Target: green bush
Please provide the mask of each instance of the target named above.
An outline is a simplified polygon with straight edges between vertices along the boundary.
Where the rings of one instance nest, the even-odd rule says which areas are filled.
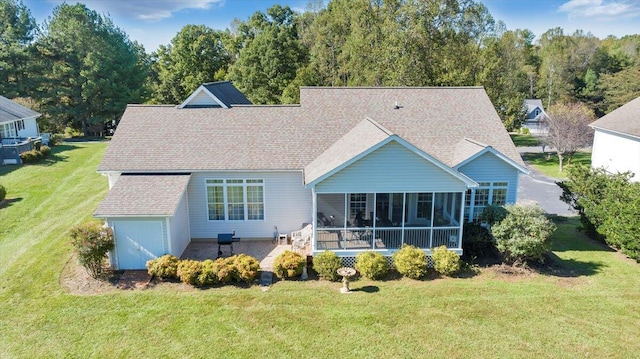
[[[200,276],[202,273],[203,266],[202,262],[195,260],[186,259],[179,262],[177,274],[182,282],[196,286],[201,286]]]
[[[529,135],[530,133],[530,129],[526,127],[521,127],[521,133],[524,135]]]
[[[394,253],[392,257],[395,268],[403,276],[414,279],[419,279],[425,276],[427,272],[427,257],[424,251],[414,246],[404,244],[400,250]]]
[[[200,285],[213,285],[219,282],[218,279],[218,268],[213,260],[207,259],[202,262],[201,271],[198,277],[198,281]]]
[[[603,168],[593,169],[586,166],[571,166],[568,171],[568,179],[558,184],[563,190],[562,200],[569,204],[579,212],[584,230],[592,237],[604,241],[609,245],[620,250],[630,257],[640,262],[640,232],[637,227],[640,222],[640,183],[631,181],[632,173],[608,174]]]
[[[257,259],[248,255],[244,254],[240,254],[232,257],[231,265],[233,266],[233,276],[236,281],[241,282],[252,283],[256,278],[260,270],[260,264]]]
[[[3,201],[6,197],[7,192],[5,187],[2,185],[0,185],[0,202]]]
[[[214,270],[217,274],[217,281],[222,284],[226,284],[232,282],[234,279],[235,274],[235,270],[233,264],[233,259],[229,258],[219,258],[214,261],[213,266]]]
[[[459,272],[461,267],[460,260],[459,256],[455,252],[451,251],[444,245],[433,249],[432,258],[434,266],[434,270],[439,273],[443,275],[450,276],[455,274]]]
[[[497,243],[497,248],[503,255],[507,262],[516,263],[522,263],[530,261],[542,262],[544,258],[544,254],[549,251],[551,246],[550,237],[555,230],[555,225],[544,216],[542,209],[538,206],[508,205],[507,208],[508,213],[505,219],[493,227],[492,231]]]
[[[177,274],[179,262],[178,258],[172,255],[167,254],[157,258],[147,261],[146,267],[150,276],[155,277],[162,279],[178,279],[178,274]]]
[[[357,255],[356,258],[355,268],[363,277],[371,279],[376,279],[381,278],[387,274],[389,270],[389,265],[385,257],[378,252],[368,251],[366,252],[362,252]]]
[[[70,232],[71,242],[75,249],[80,264],[84,266],[88,273],[94,278],[98,278],[104,273],[105,269],[104,263],[108,252],[114,248],[113,230],[97,221],[90,221],[72,228]]]
[[[503,220],[507,216],[507,212],[504,206],[493,204],[485,206],[479,218],[481,222],[487,223],[489,226],[493,226],[494,224],[498,223]]]
[[[54,146],[59,144],[63,142],[65,138],[66,137],[62,134],[51,134],[50,137],[49,142],[49,146]]]
[[[336,281],[340,279],[340,277],[337,273],[337,269],[342,268],[342,261],[340,257],[338,257],[336,253],[331,251],[325,251],[313,257],[313,269],[317,272],[319,277],[326,280],[332,281]]]
[[[463,226],[463,239],[462,244],[463,252],[463,256],[467,258],[494,258],[498,256],[498,251],[496,247],[496,244],[488,229],[478,224],[466,222]]]
[[[51,149],[49,146],[43,145],[42,145],[39,151],[40,151],[41,154],[43,158],[47,158],[50,155]]]
[[[306,259],[299,254],[291,251],[285,251],[277,257],[274,261],[274,272],[278,278],[290,278],[298,276],[302,274],[303,268],[306,264]]]

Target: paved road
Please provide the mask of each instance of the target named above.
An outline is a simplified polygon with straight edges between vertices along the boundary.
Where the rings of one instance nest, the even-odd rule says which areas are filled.
[[[538,203],[546,213],[564,216],[572,216],[577,214],[574,210],[570,209],[568,205],[559,199],[563,191],[555,184],[556,180],[545,176],[531,166],[527,166],[531,172],[529,175],[521,175],[520,178],[518,192],[518,203],[525,203],[533,201]],[[541,152],[541,146],[536,147],[518,147],[519,153],[534,152]]]

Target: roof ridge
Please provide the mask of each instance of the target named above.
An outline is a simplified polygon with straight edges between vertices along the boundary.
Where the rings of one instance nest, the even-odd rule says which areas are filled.
[[[464,137],[463,140],[465,140],[481,147],[487,148],[492,146],[486,144],[472,139],[467,137]]]
[[[388,129],[373,119],[369,117],[366,117],[365,120],[367,120],[379,129],[385,133],[389,136],[392,136],[396,134],[392,131]]]
[[[354,89],[440,89],[444,90],[451,89],[484,89],[484,86],[300,86],[301,89],[333,89],[337,90]]]

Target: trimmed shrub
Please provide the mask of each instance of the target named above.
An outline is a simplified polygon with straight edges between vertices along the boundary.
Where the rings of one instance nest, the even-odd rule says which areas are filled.
[[[454,252],[449,250],[446,246],[442,245],[433,249],[432,258],[434,265],[434,270],[439,273],[443,275],[450,276],[455,274],[460,271],[460,259],[458,255]]]
[[[493,226],[494,224],[498,223],[504,219],[507,215],[507,211],[504,206],[493,204],[485,206],[479,218],[483,222],[487,223],[489,226]]]
[[[425,276],[427,272],[427,256],[424,251],[414,246],[404,244],[400,250],[394,253],[392,257],[395,268],[403,276],[413,279],[419,279]]]
[[[274,261],[274,272],[278,278],[290,278],[298,276],[302,274],[303,268],[306,264],[306,259],[299,254],[291,251],[285,251],[277,257]]]
[[[370,251],[357,254],[356,259],[355,268],[363,277],[371,279],[376,279],[380,278],[384,276],[388,273],[389,269],[389,265],[385,257],[381,253]]]
[[[529,135],[530,133],[530,129],[526,127],[522,127],[521,129],[521,133],[524,135]]]
[[[54,146],[59,144],[63,142],[65,138],[66,137],[62,134],[52,134],[50,135],[49,144],[50,146]]]
[[[199,285],[212,285],[218,283],[218,269],[214,261],[210,259],[202,261],[201,272],[198,278]]]
[[[342,268],[342,261],[340,257],[338,257],[336,253],[331,251],[325,251],[313,257],[313,268],[318,274],[321,279],[332,281],[336,281],[340,279],[340,277],[337,273],[337,269]]]
[[[40,160],[41,156],[40,152],[35,150],[36,149],[31,149],[33,150],[23,152],[19,155],[23,163],[31,163],[36,162],[39,158]]]
[[[217,275],[217,279],[219,283],[224,284],[230,283],[234,280],[235,270],[232,264],[233,259],[229,258],[219,258],[214,261],[213,267]]]
[[[531,261],[542,262],[544,258],[544,254],[549,251],[551,246],[550,237],[555,230],[555,224],[545,217],[542,210],[539,206],[532,206],[510,205],[506,207],[508,212],[505,219],[493,227],[492,231],[497,243],[497,248],[503,255],[507,262],[516,263],[520,263]]]
[[[42,145],[39,151],[42,155],[43,158],[47,158],[50,155],[51,149],[49,146],[43,145]]]
[[[463,228],[463,242],[462,240],[463,256],[466,258],[493,258],[498,257],[498,251],[496,247],[496,244],[488,229],[478,224],[472,223],[464,223]]]
[[[2,185],[0,185],[0,202],[3,201],[6,197],[7,192],[5,187]]]
[[[229,258],[232,259],[231,264],[233,267],[233,276],[235,280],[239,282],[252,283],[256,278],[260,270],[260,264],[257,259],[251,256],[244,254],[239,254]]]
[[[98,278],[104,273],[105,269],[104,263],[108,252],[114,248],[113,230],[97,221],[90,221],[72,228],[70,232],[71,242],[75,249],[80,264],[84,266],[88,273],[94,278]]]
[[[179,259],[172,255],[167,254],[152,260],[147,261],[146,267],[150,276],[156,277],[162,279],[178,279],[178,271]]]
[[[200,281],[200,275],[202,274],[202,270],[203,266],[202,262],[195,260],[186,259],[179,262],[178,269],[178,276],[182,282],[196,286],[203,285]]]

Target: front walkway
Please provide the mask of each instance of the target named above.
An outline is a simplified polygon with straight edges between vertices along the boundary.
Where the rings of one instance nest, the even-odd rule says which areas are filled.
[[[260,263],[261,270],[266,271],[272,271],[273,267],[273,262],[275,258],[286,250],[291,250],[291,245],[281,245],[273,244],[271,240],[245,241],[233,242],[233,254],[247,254],[257,259]],[[218,256],[218,245],[216,241],[191,241],[183,253],[180,259],[190,259],[201,260],[210,259],[215,260]],[[222,256],[226,257],[230,256],[229,246],[223,244],[222,249]]]

